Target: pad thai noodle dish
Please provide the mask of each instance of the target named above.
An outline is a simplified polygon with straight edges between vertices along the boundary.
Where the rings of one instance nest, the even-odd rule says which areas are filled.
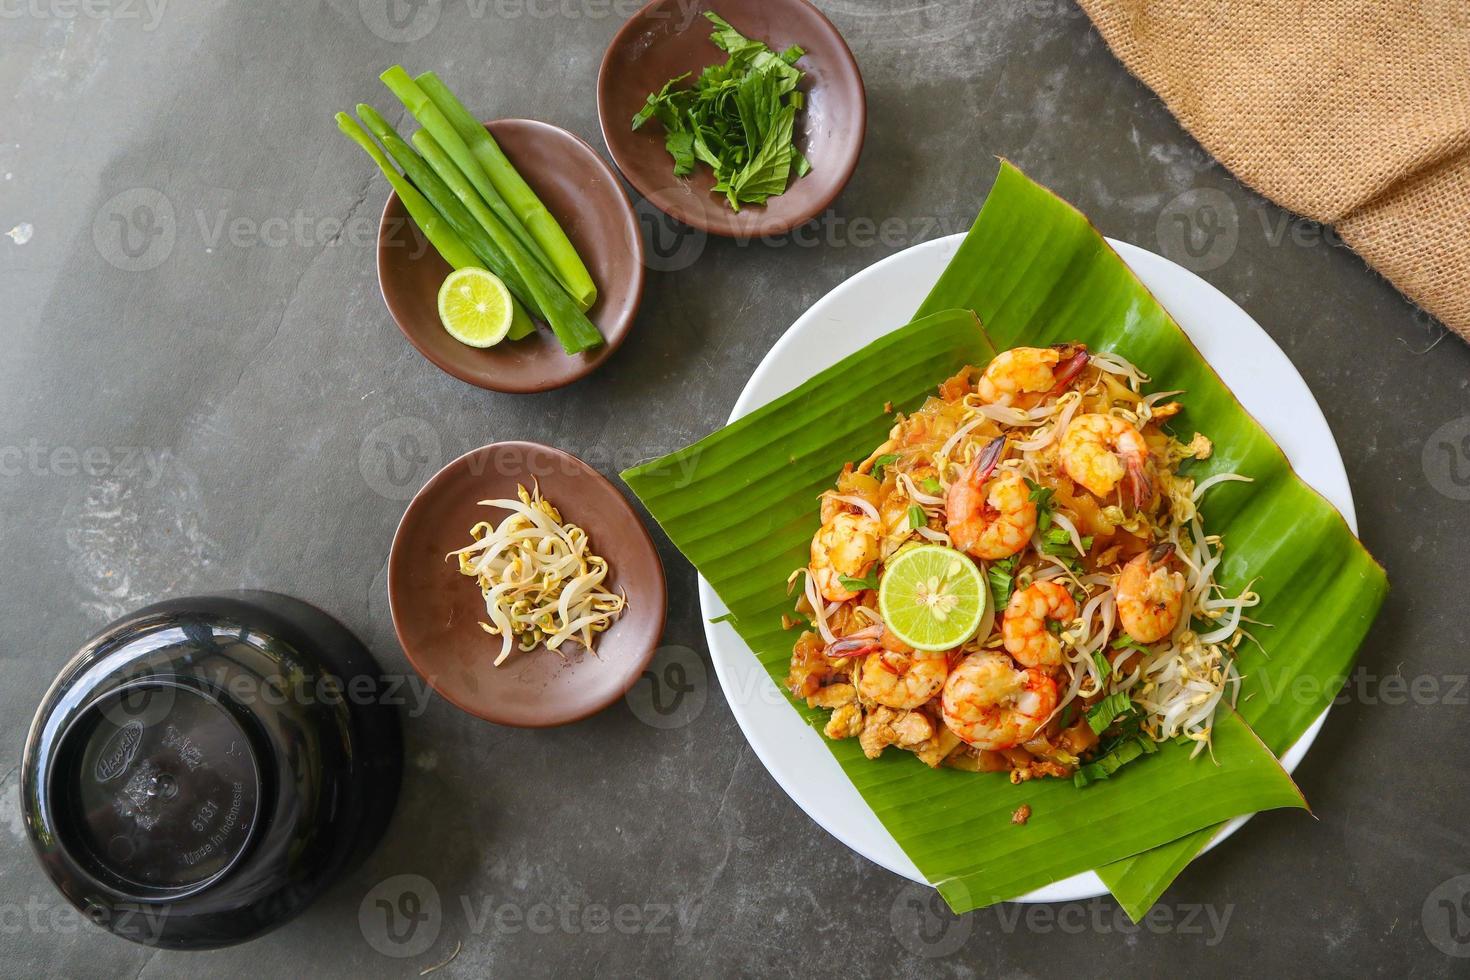
[[[1215,713],[1230,710],[1240,688],[1234,653],[1249,636],[1247,611],[1260,601],[1252,590],[1230,596],[1215,582],[1223,542],[1207,532],[1197,506],[1205,493],[1220,481],[1248,479],[1229,472],[1198,481],[1180,472],[1181,463],[1209,458],[1213,444],[1201,433],[1181,440],[1168,424],[1184,409],[1177,390],[1143,394],[1148,377],[1119,355],[1068,345],[1005,350],[983,369],[963,368],[912,414],[899,414],[887,440],[859,463],[848,463],[820,501],[821,526],[811,541],[809,565],[790,577],[800,599],[787,627],[806,626],[793,648],[787,687],[812,708],[831,709],[824,731],[832,739],[856,738],[869,759],[891,746],[914,753],[926,764],[977,772],[1008,772],[1013,783],[1049,775],[1087,785],[1170,740],[1192,741],[1194,756],[1209,749]]]

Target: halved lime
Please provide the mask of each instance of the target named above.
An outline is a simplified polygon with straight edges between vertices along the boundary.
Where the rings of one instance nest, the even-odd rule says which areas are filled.
[[[445,279],[438,293],[438,311],[443,325],[449,334],[462,343],[477,348],[487,348],[501,341],[509,331],[514,317],[513,300],[505,284],[491,272],[481,268],[467,267],[453,272]]]
[[[922,651],[942,651],[958,647],[974,635],[983,618],[988,600],[988,591],[983,577],[973,561],[963,552],[937,545],[924,545],[900,551],[886,567],[880,582],[878,600],[880,614],[888,628],[906,644]]]

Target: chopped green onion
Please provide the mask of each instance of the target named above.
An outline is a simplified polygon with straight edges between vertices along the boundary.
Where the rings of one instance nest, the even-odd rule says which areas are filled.
[[[908,509],[908,521],[910,529],[916,529],[923,527],[927,524],[927,516],[921,506],[917,504],[912,504]]]
[[[1091,707],[1087,713],[1087,720],[1094,733],[1100,734],[1108,728],[1118,716],[1131,710],[1131,702],[1126,692],[1119,691],[1109,695]]]
[[[1109,678],[1113,670],[1113,666],[1111,661],[1103,651],[1099,650],[1092,654],[1093,659],[1098,668],[1099,674],[1104,682]]]
[[[1108,779],[1122,767],[1145,755],[1152,754],[1158,751],[1157,744],[1143,736],[1136,736],[1120,743],[1107,753],[1099,758],[1080,767],[1074,775],[1074,785],[1080,788],[1100,780]]]
[[[933,477],[926,477],[920,484],[920,488],[929,495],[940,495],[943,491],[943,486],[937,478]]]
[[[997,609],[1003,608],[1008,604],[1013,588],[1013,572],[1016,562],[1016,557],[1006,559],[990,563],[987,570],[987,577],[994,604]]]
[[[850,591],[876,590],[878,587],[877,570],[875,567],[865,578],[855,578],[847,576],[839,576],[839,580],[843,587]]]
[[[1037,506],[1037,528],[1042,532],[1048,532],[1052,527],[1053,521],[1050,501],[1055,492],[1053,488],[1044,487],[1027,479],[1027,484],[1030,489],[1027,499]]]

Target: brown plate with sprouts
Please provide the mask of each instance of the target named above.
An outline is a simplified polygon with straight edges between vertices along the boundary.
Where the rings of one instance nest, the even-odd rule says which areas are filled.
[[[793,574],[800,631],[787,680],[793,694],[832,712],[824,731],[830,739],[857,738],[870,759],[891,747],[912,752],[926,764],[972,771],[1008,771],[1015,782],[1045,776],[1071,778],[1085,786],[1174,738],[1193,740],[1197,753],[1208,750],[1215,712],[1239,690],[1233,652],[1249,637],[1247,611],[1260,601],[1254,592],[1227,596],[1214,581],[1223,544],[1205,528],[1196,505],[1214,483],[1245,478],[1223,473],[1196,484],[1179,466],[1214,451],[1207,434],[1171,431],[1187,392],[1141,393],[1148,377],[1120,356],[1073,345],[1005,350],[981,372],[968,367],[949,380],[915,413],[897,416],[888,438],[865,459],[847,464],[821,502],[821,526],[812,540],[809,564]],[[924,546],[961,552],[980,566],[992,598],[985,616],[961,626],[966,634],[942,645],[924,643],[924,627],[940,630],[958,598],[943,575],[917,580],[885,574],[908,550]]]
[[[427,482],[410,504],[395,535],[388,567],[388,590],[395,630],[412,665],[436,691],[465,711],[494,723],[522,727],[547,727],[581,720],[615,702],[635,683],[653,656],[664,626],[666,602],[663,568],[649,534],[622,494],[598,472],[569,453],[531,442],[502,442],[483,447],[454,460]]]

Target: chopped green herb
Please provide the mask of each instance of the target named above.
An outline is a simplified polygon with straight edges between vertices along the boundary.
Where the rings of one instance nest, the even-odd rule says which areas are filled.
[[[1108,779],[1122,767],[1144,756],[1158,751],[1158,745],[1144,736],[1135,736],[1117,744],[1109,751],[1095,760],[1080,767],[1074,775],[1074,785],[1080,788],[1100,780]]]
[[[1075,719],[1077,702],[1074,700],[1068,702],[1063,709],[1058,722],[1060,728],[1064,730],[1070,727]]]
[[[1027,479],[1027,484],[1030,490],[1028,499],[1037,506],[1037,522],[1038,530],[1046,533],[1052,526],[1052,510],[1050,502],[1055,492],[1053,488],[1045,487]]]
[[[1092,654],[1093,659],[1098,668],[1099,675],[1104,682],[1109,678],[1112,672],[1112,664],[1110,660],[1104,652],[1100,650]]]
[[[919,485],[922,490],[928,494],[937,496],[943,492],[943,486],[937,478],[933,477],[926,477]]]
[[[1126,634],[1123,634],[1111,644],[1111,649],[1131,649],[1146,654],[1150,652],[1149,648],[1145,645],[1135,640]]]
[[[1059,620],[1048,618],[1044,621],[1049,632],[1055,635],[1062,633],[1066,624]]]
[[[1117,717],[1132,710],[1131,702],[1126,692],[1119,691],[1109,695],[1088,709],[1087,720],[1094,733],[1100,734],[1108,728]]]
[[[1108,731],[1114,733],[1100,740],[1099,752],[1104,754],[1125,740],[1143,733],[1144,716],[1130,706],[1130,713],[1122,715]]]
[[[1074,572],[1083,571],[1079,560],[1082,555],[1076,549],[1070,533],[1060,526],[1052,526],[1041,534],[1042,541],[1041,550],[1043,554],[1059,558]],[[1081,541],[1084,553],[1091,548],[1094,538],[1090,536],[1082,536]]]
[[[847,576],[839,576],[839,580],[842,586],[849,591],[876,590],[878,586],[877,571],[876,566],[865,578],[855,578]]]
[[[1013,571],[1016,564],[1016,558],[1013,557],[990,563],[987,570],[987,577],[995,608],[1002,609],[1008,604],[1013,588]]]
[[[1078,554],[1071,535],[1067,530],[1059,526],[1053,526],[1044,536],[1044,544],[1047,548],[1049,553],[1074,556]]]
[[[723,194],[732,209],[738,212],[742,204],[762,204],[770,197],[784,193],[790,181],[808,174],[812,166],[793,142],[796,113],[804,107],[804,95],[796,89],[804,74],[793,66],[806,52],[795,44],[778,55],[760,41],[744,37],[717,14],[708,10],[705,15],[715,27],[710,39],[729,56],[724,64],[708,65],[688,88],[689,73],[670,80],[656,93],[651,93],[631,124],[635,131],[655,117],[665,127],[665,146],[673,160],[675,176],[692,174],[696,160],[709,166],[715,175],[714,191]]]
[[[927,524],[927,517],[922,507],[917,504],[911,504],[908,509],[908,522],[910,529],[917,529]]]
[[[1045,554],[1069,557],[1076,554],[1070,534],[1067,530],[1059,526],[1053,526],[1042,533],[1042,549]]]
[[[883,472],[886,467],[896,462],[899,458],[898,453],[890,453],[879,456],[875,460],[872,469],[872,474],[874,478],[881,481],[883,478]]]
[[[1049,506],[1049,503],[1055,492],[1054,488],[1045,487],[1028,479],[1026,482],[1030,491],[1028,498],[1031,502],[1036,503],[1038,507]]]

